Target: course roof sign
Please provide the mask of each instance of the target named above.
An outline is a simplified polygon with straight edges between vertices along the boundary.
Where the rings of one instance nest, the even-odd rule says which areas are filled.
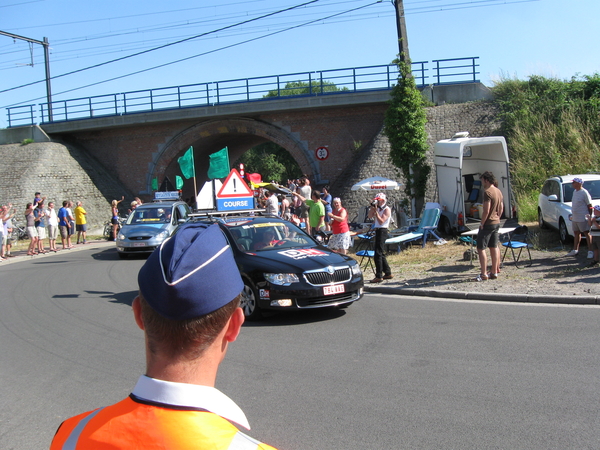
[[[222,198],[234,198],[253,197],[253,192],[246,183],[241,176],[238,171],[234,167],[230,173],[221,187],[221,188],[217,194],[217,199]]]

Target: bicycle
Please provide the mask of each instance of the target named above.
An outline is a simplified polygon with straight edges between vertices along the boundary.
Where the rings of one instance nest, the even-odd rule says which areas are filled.
[[[12,231],[10,235],[8,237],[9,240],[11,240],[13,245],[14,245],[20,240],[28,239],[29,237],[24,227],[20,226],[16,220],[13,219],[11,220],[12,224]]]
[[[104,223],[103,237],[107,240],[113,240],[112,237],[112,232],[113,228],[112,219],[111,219]],[[118,220],[117,231],[117,235],[126,220],[125,218],[119,217]]]

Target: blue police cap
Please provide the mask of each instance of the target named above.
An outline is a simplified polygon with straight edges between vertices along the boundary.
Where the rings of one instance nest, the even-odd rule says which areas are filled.
[[[233,300],[243,290],[243,284],[231,250],[222,232],[217,224],[190,223],[181,225],[173,236],[164,241],[162,245],[153,252],[140,270],[138,277],[139,288],[144,298],[153,309],[163,316],[175,320],[189,319],[201,316],[217,310]]]

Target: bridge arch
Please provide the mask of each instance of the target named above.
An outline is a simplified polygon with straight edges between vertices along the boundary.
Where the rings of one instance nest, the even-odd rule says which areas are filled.
[[[287,128],[263,121],[249,118],[232,118],[221,120],[211,120],[193,125],[174,136],[163,145],[159,149],[153,156],[146,179],[147,192],[152,192],[151,183],[153,178],[161,179],[166,175],[173,183],[175,175],[180,174],[177,160],[191,145],[194,149],[194,153],[198,190],[207,179],[207,173],[209,165],[209,155],[227,146],[231,163],[236,160],[245,152],[256,145],[269,141],[274,142],[289,152],[298,163],[303,173],[307,174],[312,178],[320,179],[319,167],[308,150],[308,144]]]

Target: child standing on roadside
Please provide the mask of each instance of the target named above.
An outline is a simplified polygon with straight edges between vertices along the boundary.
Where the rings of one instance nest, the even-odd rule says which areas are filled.
[[[593,261],[589,265],[589,267],[593,267],[599,264],[600,250],[600,205],[593,206],[593,214],[588,218],[588,222],[590,226],[590,230],[589,234],[591,242],[590,249],[593,250]]]

